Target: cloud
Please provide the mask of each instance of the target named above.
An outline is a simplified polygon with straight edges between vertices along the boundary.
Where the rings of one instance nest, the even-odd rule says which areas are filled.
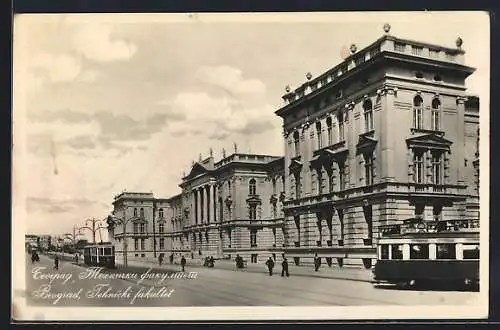
[[[103,62],[122,61],[127,60],[133,57],[137,51],[137,46],[134,44],[125,40],[118,40],[112,37],[113,28],[113,24],[97,23],[80,24],[73,39],[73,45],[74,49],[90,60],[98,62]]]
[[[93,149],[96,147],[96,143],[92,137],[93,136],[85,135],[81,135],[67,140],[66,143],[71,148],[79,150],[80,149]]]
[[[69,199],[63,200],[50,198],[38,197],[28,197],[26,203],[28,212],[39,212],[55,214],[60,213],[66,213],[74,211],[78,211],[83,209],[97,206],[101,205],[105,205],[103,202],[84,199]]]
[[[266,87],[264,83],[257,79],[244,79],[241,70],[228,66],[222,66],[212,67],[207,66],[199,68],[195,75],[195,79],[201,82],[220,87],[230,94],[234,93],[239,94],[261,94],[265,93]]]
[[[116,149],[122,152],[132,149],[134,146],[119,145],[120,142],[129,142],[146,141],[153,135],[163,130],[168,125],[167,120],[171,114],[156,113],[142,120],[135,119],[129,116],[121,114],[117,115],[107,111],[101,111],[94,113],[86,113],[74,111],[70,109],[63,109],[59,110],[35,111],[29,112],[29,118],[32,122],[30,126],[30,133],[28,137],[28,148],[33,153],[46,153],[50,146],[50,141],[55,140],[57,144],[75,149],[92,149],[99,147],[106,149]],[[174,113],[171,117],[176,120],[180,116]]]
[[[68,123],[79,123],[90,122],[92,119],[91,114],[74,111],[70,109],[64,109],[60,110],[51,110],[37,111],[33,110],[28,113],[30,120],[37,122],[42,122],[46,123],[53,122],[59,120]]]

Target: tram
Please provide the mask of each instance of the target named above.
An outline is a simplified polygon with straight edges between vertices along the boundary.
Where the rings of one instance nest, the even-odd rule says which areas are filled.
[[[114,246],[110,243],[103,243],[99,244],[86,245],[83,249],[84,264],[88,266],[99,266],[107,268],[115,268],[115,250]]]
[[[421,219],[407,219],[400,225],[387,225],[379,227],[379,238],[377,244],[377,262],[373,270],[375,282],[395,284],[404,286],[434,282],[445,282],[449,284],[464,284],[479,285],[479,220],[425,221]]]

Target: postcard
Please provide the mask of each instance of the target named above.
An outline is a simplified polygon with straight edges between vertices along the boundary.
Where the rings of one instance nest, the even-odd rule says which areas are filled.
[[[13,181],[12,318],[17,321],[238,320],[340,320],[485,318],[488,314],[489,131],[489,15],[483,12],[325,12],[321,13],[25,14],[14,17]]]

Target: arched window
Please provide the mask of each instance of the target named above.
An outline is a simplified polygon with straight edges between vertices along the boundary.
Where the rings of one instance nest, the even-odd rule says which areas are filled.
[[[251,179],[249,182],[249,195],[256,195],[256,181],[255,179]]]
[[[293,135],[294,143],[294,148],[295,156],[299,156],[300,149],[299,142],[300,138],[299,136],[299,132],[297,131],[295,131]]]
[[[413,107],[413,127],[417,129],[423,129],[423,102],[422,98],[418,95],[414,98]]]
[[[137,217],[137,208],[134,208],[133,212],[133,216],[136,217]]]
[[[332,121],[331,117],[328,117],[326,120],[327,126],[328,144],[328,145],[332,145],[333,144],[332,129]]]
[[[322,131],[321,122],[318,121],[316,124],[317,143],[318,149],[321,149],[322,147]]]
[[[140,208],[140,217],[143,218],[144,218],[144,209],[142,208]]]
[[[159,217],[160,219],[164,218],[164,215],[163,208],[160,208],[159,211]]]
[[[432,122],[431,123],[432,130],[436,131],[440,130],[440,111],[441,103],[439,99],[435,97],[432,102],[432,107],[431,118]]]
[[[374,129],[373,116],[373,106],[371,100],[368,99],[364,101],[363,106],[364,111],[365,127],[365,131],[368,132]]]

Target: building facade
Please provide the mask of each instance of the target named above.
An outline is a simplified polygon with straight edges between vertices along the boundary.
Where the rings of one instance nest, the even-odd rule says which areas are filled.
[[[194,163],[189,174],[182,178],[180,194],[166,199],[157,199],[150,193],[123,193],[117,196],[113,204],[115,217],[125,219],[126,225],[112,224],[110,234],[119,247],[129,246],[128,254],[136,257],[155,256],[159,253],[196,257],[234,258],[237,253],[251,262],[259,262],[272,256],[279,261],[283,253],[297,265],[311,263],[316,254],[330,266],[357,265],[370,268],[376,258],[376,244],[379,225],[398,224],[411,217],[427,220],[479,219],[479,97],[466,95],[465,79],[475,71],[464,64],[464,52],[461,39],[456,40],[457,49],[397,38],[389,34],[390,27],[385,25],[386,34],[359,52],[354,44],[351,53],[343,62],[315,78],[308,74],[306,82],[294,90],[287,87],[283,99],[286,104],[275,112],[283,119],[284,157],[235,153],[216,162],[212,156]]]
[[[203,258],[209,256],[216,258],[233,258],[238,254],[252,262],[265,259],[282,251],[284,242],[282,205],[284,188],[283,157],[247,154],[242,154],[236,152],[215,163],[212,156],[194,163],[189,174],[185,176],[180,184],[182,193],[167,199],[154,198],[153,193],[124,192],[115,197],[113,214],[115,222],[109,229],[110,239],[115,243],[118,256],[125,251],[129,257],[155,257],[162,253],[177,256],[183,255],[193,258]]]
[[[386,35],[358,52],[356,45],[351,45],[351,54],[340,64],[314,79],[308,74],[308,81],[293,91],[287,87],[284,106],[275,113],[284,119],[286,199],[284,205],[286,231],[288,235],[287,255],[293,256],[296,264],[316,253],[327,258],[327,263],[371,265],[376,257],[375,246],[378,226],[397,223],[405,219],[417,217],[428,220],[478,218],[478,192],[476,143],[478,135],[478,97],[472,97],[468,102],[464,80],[475,71],[464,64],[464,52],[458,39],[456,49],[396,38],[390,35],[386,26]]]

